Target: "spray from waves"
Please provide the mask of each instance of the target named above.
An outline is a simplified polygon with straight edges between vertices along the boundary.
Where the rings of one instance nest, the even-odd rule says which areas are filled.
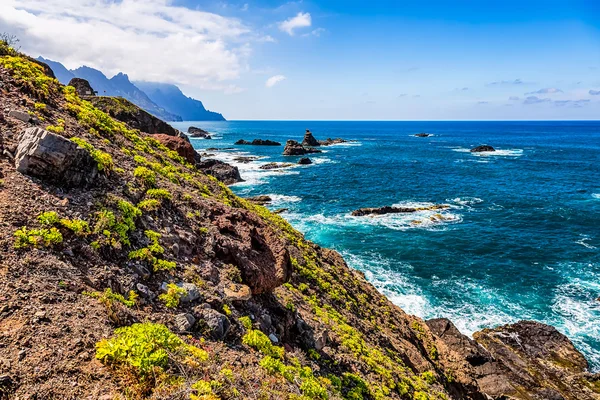
[[[600,199],[600,193],[594,193],[590,196],[592,196],[592,198],[596,199]]]
[[[480,198],[474,197],[456,197],[458,198],[450,199],[445,200],[450,203],[454,203],[460,206],[467,207],[471,207],[473,206],[484,202],[485,201]]]
[[[596,249],[597,247],[587,242],[592,239],[588,236],[586,235],[582,235],[581,234],[582,238],[574,242],[577,244],[579,244],[589,249]]]
[[[518,157],[523,155],[524,153],[523,149],[496,149],[496,151],[486,152],[471,152],[471,149],[465,148],[452,148],[453,151],[463,153],[469,153],[474,156],[481,157],[493,157],[497,156],[512,157]]]
[[[279,206],[283,204],[286,204],[299,202],[303,199],[302,198],[297,196],[290,196],[275,194],[268,194],[268,196],[272,199],[271,204],[273,206]]]
[[[330,147],[334,146],[339,147],[349,147],[362,146],[362,143],[361,143],[357,141],[349,141],[347,142],[330,144],[325,147]]]

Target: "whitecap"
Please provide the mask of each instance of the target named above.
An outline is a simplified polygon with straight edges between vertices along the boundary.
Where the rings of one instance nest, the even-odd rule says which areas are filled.
[[[289,203],[301,202],[302,198],[297,196],[291,196],[275,194],[269,194],[268,196],[272,199],[271,204],[274,205],[279,205]]]
[[[454,148],[450,147],[452,151],[464,153],[469,153],[474,156],[481,157],[498,156],[513,157],[517,157],[522,156],[524,152],[523,149],[496,149],[496,151],[482,152],[471,152],[471,149],[467,148]]]
[[[459,205],[464,206],[471,206],[482,203],[483,201],[482,199],[475,197],[466,197],[460,198],[462,197],[458,197],[456,198],[448,200],[445,201],[450,202],[452,202]]]
[[[592,196],[592,198],[596,199],[600,199],[600,193],[594,193],[590,196]]]
[[[597,247],[586,242],[592,239],[588,236],[584,235],[581,235],[584,237],[574,242],[577,244],[579,244],[589,249],[596,249]]]

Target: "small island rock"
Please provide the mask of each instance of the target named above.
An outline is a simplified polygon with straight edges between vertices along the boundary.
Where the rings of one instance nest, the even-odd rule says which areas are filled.
[[[195,127],[192,126],[188,128],[188,133],[191,137],[195,138],[199,138],[212,139],[210,133],[202,129]]]
[[[486,145],[480,145],[470,150],[470,152],[492,152],[496,151],[492,146]]]
[[[312,164],[312,161],[307,157],[302,157],[298,162],[299,165],[308,165]]]

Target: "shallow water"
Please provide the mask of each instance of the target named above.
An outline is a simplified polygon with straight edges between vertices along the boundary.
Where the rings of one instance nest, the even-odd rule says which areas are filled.
[[[462,332],[469,334],[482,328],[524,319],[532,319],[551,324],[570,337],[590,361],[594,370],[600,369],[600,296],[600,122],[239,122],[173,123],[183,131],[193,124],[216,134],[214,140],[192,139],[194,146],[201,152],[208,147],[236,147],[233,151],[213,152],[217,158],[229,161],[240,154],[261,156],[261,160],[248,164],[235,163],[246,181],[231,187],[240,196],[271,194],[275,200],[271,208],[289,208],[283,216],[315,243],[341,251],[351,266],[362,271],[376,287],[406,311],[424,318],[445,317],[451,318]],[[282,170],[263,171],[257,167],[268,162],[295,161],[300,157],[282,157],[283,147],[233,146],[237,139],[301,140],[306,127],[318,138],[337,137],[358,140],[354,143],[326,147],[324,153],[309,156],[315,164]],[[423,205],[441,203],[451,205],[448,210],[376,217],[351,217],[350,212],[356,208],[390,205]],[[480,144],[490,144],[499,150],[494,153],[473,155],[468,149]],[[435,135],[426,139],[410,136],[419,132],[429,132]]]

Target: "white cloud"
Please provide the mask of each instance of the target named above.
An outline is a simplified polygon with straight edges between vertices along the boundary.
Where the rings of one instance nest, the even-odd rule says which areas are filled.
[[[84,64],[101,70],[109,76],[121,71],[125,72],[134,80],[156,81],[203,87],[208,87],[218,82],[237,79],[246,66],[247,59],[251,52],[250,42],[261,40],[239,20],[210,13],[172,5],[172,0],[0,0],[0,30],[16,34],[21,40],[22,50],[34,56],[39,55],[62,62],[71,69]],[[232,93],[232,86],[226,84],[221,86]]]
[[[279,29],[287,33],[292,36],[294,35],[294,30],[299,28],[306,27],[310,27],[312,23],[311,17],[310,13],[305,13],[299,12],[296,16],[288,19],[279,23]]]
[[[265,85],[267,88],[271,88],[272,87],[278,83],[286,79],[287,78],[283,75],[276,75],[271,77],[266,81]]]

